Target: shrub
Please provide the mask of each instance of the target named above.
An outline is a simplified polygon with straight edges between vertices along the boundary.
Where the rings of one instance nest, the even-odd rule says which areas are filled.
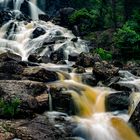
[[[11,99],[7,101],[8,100],[5,101],[4,99],[0,99],[0,114],[1,116],[10,117],[14,117],[17,113],[18,115],[19,109],[20,108],[18,108],[21,102],[20,99],[16,98],[12,98],[14,99]]]
[[[81,8],[83,9],[77,10],[69,17],[69,22],[74,25],[78,25],[80,31],[82,32],[86,31],[90,31],[95,28],[97,27],[98,23],[98,15],[97,11],[94,10],[90,11],[89,11],[85,8]]]
[[[123,56],[129,59],[129,57],[131,58],[135,58],[138,53],[140,52],[140,48],[139,44],[140,42],[140,34],[137,33],[132,27],[128,25],[128,21],[122,28],[117,31],[117,33],[115,33],[114,40],[114,42],[115,46],[119,48],[121,52],[122,56]]]
[[[112,58],[112,53],[101,48],[97,48],[96,51],[96,53],[100,55],[100,57],[104,60],[111,60]]]

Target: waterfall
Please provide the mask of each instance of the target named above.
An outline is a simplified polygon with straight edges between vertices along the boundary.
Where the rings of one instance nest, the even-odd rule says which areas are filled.
[[[20,12],[21,5],[24,1],[25,0],[13,0],[14,10],[19,10]]]
[[[39,13],[40,14],[44,14],[44,12],[40,10],[37,6],[37,0],[32,0],[28,2],[30,3],[29,4],[31,16],[32,20],[38,20]]]
[[[108,94],[112,93],[113,94],[111,90],[107,88],[95,88],[85,85],[81,83],[81,79],[79,79],[79,75],[72,73],[69,74],[69,78],[65,79],[66,75],[65,73],[63,74],[60,70],[58,74],[60,78],[60,81],[56,83],[52,83],[51,82],[50,87],[56,86],[58,89],[63,87],[68,90],[63,90],[63,94],[66,94],[71,93],[72,98],[73,98],[76,109],[76,122],[78,122],[78,126],[73,130],[73,134],[75,137],[79,137],[84,140],[138,140],[140,139],[135,132],[127,123],[129,119],[129,115],[127,114],[116,114],[112,112],[106,112],[105,107],[105,98]],[[45,66],[48,68],[48,65]],[[54,69],[56,69],[55,66]]]
[[[72,74],[68,72],[68,69],[73,69],[70,65],[63,66],[52,64],[40,64],[40,68],[41,67],[55,71],[60,79],[56,82],[52,83],[48,83],[48,92],[49,108],[51,112],[53,110],[52,105],[52,98],[49,87],[50,88],[54,86],[60,89],[63,88],[62,93],[71,95],[71,97],[74,103],[74,107],[76,108],[76,117],[73,117],[78,125],[74,131],[74,135],[82,138],[86,140],[139,140],[139,138],[134,131],[128,124],[128,122],[129,114],[121,114],[114,114],[114,112],[106,112],[105,101],[106,97],[111,93],[111,89],[103,88],[94,88],[89,86],[82,83],[82,74],[75,74],[73,70]],[[55,25],[50,22],[46,22],[38,20],[38,15],[43,13],[37,6],[37,0],[30,0],[28,2],[30,6],[31,16],[33,21],[30,22],[18,21],[16,19],[8,22],[0,28],[0,53],[9,51],[16,54],[21,56],[23,60],[27,61],[30,54],[38,53],[36,54],[40,57],[45,56],[50,56],[53,51],[53,53],[59,50],[62,50],[65,60],[67,60],[69,54],[74,53],[88,52],[88,48],[86,42],[77,37],[76,41],[72,41],[75,37],[72,32],[62,27]],[[139,91],[140,91],[139,85],[140,79],[136,79],[137,77],[128,72],[120,71],[120,74],[123,78],[117,83],[122,85],[127,83],[128,87],[131,85]],[[14,10],[20,10],[22,4],[24,0],[13,0],[14,4]],[[39,28],[44,31],[43,34],[39,34],[37,28]],[[2,1],[6,7],[9,1],[8,0]],[[32,36],[36,30],[38,36],[34,37]],[[140,95],[136,95],[130,98],[138,97]],[[133,108],[130,113],[134,111]],[[135,103],[137,104],[139,100]],[[65,72],[64,69],[67,69]]]
[[[5,7],[8,5],[9,0],[0,0],[0,4],[1,2],[4,8]]]

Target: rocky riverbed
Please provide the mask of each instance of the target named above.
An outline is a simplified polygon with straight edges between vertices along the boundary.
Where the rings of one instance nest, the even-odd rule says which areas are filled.
[[[57,140],[78,140],[80,139],[91,140],[95,139],[100,140],[104,137],[108,140],[121,140],[138,140],[140,133],[139,126],[140,128],[139,114],[140,110],[139,103],[140,97],[139,93],[140,89],[140,64],[131,61],[129,62],[121,62],[116,59],[109,61],[102,60],[99,54],[90,51],[90,48],[95,47],[88,41],[82,40],[74,35],[67,29],[54,24],[49,21],[46,15],[40,15],[40,20],[34,21],[20,12],[16,12],[12,10],[2,10],[0,13],[0,27],[1,25],[0,34],[0,140]],[[66,15],[73,11],[72,8],[60,10],[61,16],[67,11]],[[95,128],[91,125],[95,123]],[[127,133],[123,131],[127,129]]]

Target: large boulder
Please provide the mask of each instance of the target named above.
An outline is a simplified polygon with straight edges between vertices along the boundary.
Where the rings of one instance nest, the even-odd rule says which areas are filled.
[[[94,59],[93,55],[92,55],[88,53],[81,53],[77,59],[76,63],[74,64],[79,65],[85,67],[92,67],[94,63]]]
[[[74,114],[75,114],[74,105],[72,98],[71,93],[66,93],[65,90],[66,92],[65,88],[60,86],[60,87],[53,85],[55,86],[51,86],[50,88],[50,92],[52,99],[52,109],[55,111],[63,112],[71,115]]]
[[[130,102],[129,95],[131,94],[129,92],[125,92],[119,91],[121,92],[117,92],[110,94],[107,96],[106,97],[105,104],[106,102],[106,110],[109,111],[116,111],[121,110],[119,111],[127,110],[128,110],[128,109]]]
[[[19,109],[17,113],[18,114],[11,114],[11,112],[7,112],[10,114],[9,116],[6,116],[9,114],[5,113],[6,109],[10,109],[8,108],[7,108],[3,105],[0,106],[0,115],[1,117],[11,117],[10,115],[12,115],[12,117],[18,117],[18,116],[23,117],[25,117],[28,115],[33,115],[33,113],[37,112],[41,112],[46,110],[49,108],[48,105],[48,96],[47,89],[46,85],[40,82],[29,81],[25,80],[21,81],[11,80],[1,80],[0,83],[0,99],[2,102],[2,99],[5,105],[7,104],[10,108],[10,103],[12,108],[13,106],[14,108],[14,103],[11,102],[14,100],[16,101],[19,100]],[[1,112],[2,110],[5,112]],[[13,116],[16,115],[18,115],[17,116]]]
[[[0,21],[0,26],[1,26],[9,21],[13,19],[13,15],[11,11],[9,10],[4,10],[0,11],[0,18],[1,16]]]
[[[25,68],[22,74],[25,80],[26,79],[33,80],[34,81],[49,82],[55,81],[58,80],[58,76],[56,72],[51,71],[44,68],[38,67],[27,67],[29,68]]]
[[[21,56],[20,56],[16,54],[14,54],[10,52],[7,52],[0,54],[0,62],[9,61],[17,61],[18,62],[22,60]]]
[[[64,53],[63,48],[61,48],[51,53],[50,58],[51,62],[56,63],[60,61],[65,59],[65,57]]]
[[[68,60],[71,61],[77,61],[79,54],[77,53],[71,53],[70,55],[69,53]]]
[[[45,34],[46,32],[43,28],[39,27],[37,27],[32,33],[31,38],[33,39]]]
[[[119,68],[115,67],[107,62],[106,61],[102,62],[96,62],[93,67],[93,76],[94,74],[97,79],[97,80],[101,81],[99,80],[103,80],[103,81],[108,79],[109,78],[114,77],[112,76],[117,76],[118,74]]]
[[[23,66],[19,64],[15,61],[9,61],[5,62],[0,62],[0,73],[3,73],[14,74],[18,75],[22,73],[24,68],[23,67]]]
[[[52,113],[46,113],[42,115],[40,115],[35,118],[31,120],[23,120],[5,121],[0,120],[0,125],[8,129],[6,129],[7,134],[13,134],[11,135],[16,137],[13,137],[16,139],[29,140],[57,140],[55,139],[62,140],[73,140],[75,139],[71,138],[73,129],[76,127],[76,123],[66,115],[67,114],[56,112]]]

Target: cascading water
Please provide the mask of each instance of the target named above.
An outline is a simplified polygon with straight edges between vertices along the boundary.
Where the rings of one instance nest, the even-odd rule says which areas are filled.
[[[63,42],[57,43],[54,45],[54,51],[55,51],[60,48],[65,48],[64,52],[67,60],[67,58],[68,54],[74,52],[81,53],[79,52],[87,51],[87,47],[85,43],[82,41],[80,40],[76,43],[74,43],[70,40],[74,37],[71,32],[66,29],[63,28],[53,24],[50,22],[36,21],[29,23],[26,25],[25,26],[24,22],[9,21],[7,24],[2,27],[1,28],[1,42],[3,42],[3,44],[1,48],[3,51],[7,50],[11,50],[12,48],[16,48],[12,50],[14,53],[18,54],[23,57],[22,58],[23,60],[27,60],[29,55],[33,53],[38,49],[44,48],[41,52],[40,50],[39,55],[43,55],[46,53],[51,53],[49,50],[48,46],[43,45],[46,41],[46,39],[50,39],[50,40],[56,37],[59,38],[64,37],[66,38]],[[39,27],[43,28],[46,32],[45,34],[33,39],[31,39],[32,33],[37,27]],[[8,34],[9,34],[7,38],[5,40],[6,29],[10,28],[8,27],[14,22],[13,26]],[[16,26],[14,25],[17,24],[16,29],[17,30],[12,29]],[[61,33],[59,34],[61,35],[57,35],[57,32]],[[10,37],[10,40],[7,39],[9,39]]]
[[[14,10],[19,10],[20,12],[21,4],[25,1],[23,0],[13,0],[14,5],[13,3],[14,6]]]
[[[122,118],[122,114],[114,115],[114,111],[109,113],[105,111],[105,98],[111,91],[107,89],[103,89],[93,88],[89,86],[83,84],[80,76],[73,73],[69,73],[61,71],[57,65],[42,65],[40,66],[48,69],[50,67],[51,70],[57,71],[59,78],[60,76],[60,81],[57,81],[57,83],[50,83],[49,86],[63,87],[67,89],[62,92],[65,94],[70,93],[72,97],[77,110],[78,110],[77,117],[73,118],[79,123],[78,127],[74,131],[74,135],[80,137],[86,140],[138,140],[140,139],[131,128],[130,128],[127,123],[129,115],[125,114]],[[62,48],[66,61],[69,54],[72,53],[76,53],[87,52],[88,50],[86,43],[78,38],[76,42],[71,40],[76,37],[68,30],[59,26],[55,25],[50,22],[38,21],[33,21],[29,23],[22,21],[18,22],[15,18],[1,27],[0,32],[0,53],[10,51],[17,54],[21,56],[23,60],[27,60],[29,55],[36,52],[40,56],[46,55],[49,57],[51,53],[56,51]],[[38,20],[38,13],[42,12],[37,8],[36,4],[36,0],[29,1],[31,7],[32,19],[34,20]],[[14,4],[15,10],[20,10],[21,5],[23,1],[14,0]],[[38,28],[44,31],[40,36],[33,37],[33,32]],[[52,110],[52,98],[50,94],[49,95],[50,110]],[[66,68],[63,65],[62,69]],[[130,75],[126,76],[130,78]],[[134,77],[131,77],[133,81]],[[51,46],[53,43],[53,47]],[[50,46],[52,47],[50,50]]]
[[[50,83],[50,87],[53,86],[68,88],[62,92],[66,94],[71,93],[73,99],[75,104],[78,111],[78,116],[76,116],[76,119],[79,124],[73,131],[75,137],[80,137],[84,140],[139,140],[140,138],[137,136],[132,128],[131,129],[127,123],[129,119],[129,115],[127,114],[117,114],[117,116],[115,112],[110,112],[110,113],[105,111],[105,97],[109,94],[114,92],[107,88],[93,88],[88,86],[81,83],[81,79],[79,74],[78,76],[72,72],[68,77],[65,73],[61,72],[60,78],[60,82],[54,83]],[[60,71],[57,72],[60,73]],[[48,65],[47,68],[49,67]],[[54,68],[55,70],[55,65]]]
[[[37,0],[32,0],[28,2],[30,7],[30,11],[32,20],[38,20],[38,15],[40,14],[44,14],[44,12],[40,10],[37,6]]]

